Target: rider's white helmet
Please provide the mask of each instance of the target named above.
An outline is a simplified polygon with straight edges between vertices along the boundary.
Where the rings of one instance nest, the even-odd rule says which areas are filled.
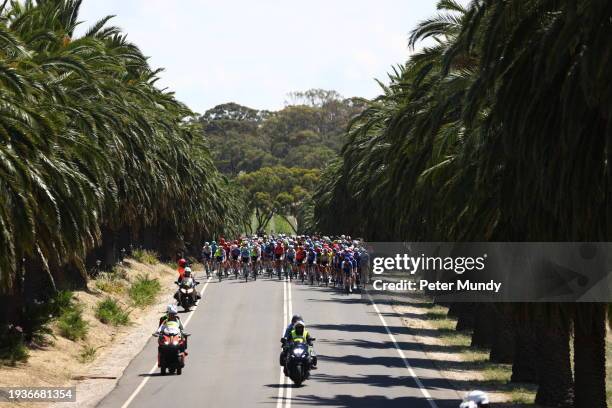
[[[476,390],[468,393],[465,397],[459,408],[470,408],[489,407],[489,397],[485,392]]]
[[[178,310],[176,306],[177,305],[171,304],[170,303],[167,307],[167,313],[170,314],[177,314],[178,312]]]

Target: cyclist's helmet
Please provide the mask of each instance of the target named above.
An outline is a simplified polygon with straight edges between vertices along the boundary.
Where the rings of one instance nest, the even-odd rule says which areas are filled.
[[[167,307],[167,314],[170,315],[174,315],[178,314],[178,311],[176,305],[172,304],[169,304]]]

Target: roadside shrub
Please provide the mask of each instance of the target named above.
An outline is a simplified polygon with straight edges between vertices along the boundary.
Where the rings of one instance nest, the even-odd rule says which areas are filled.
[[[159,264],[158,255],[156,252],[144,249],[136,249],[132,251],[132,256],[136,261],[147,264],[154,265]]]
[[[125,268],[121,267],[122,266],[114,265],[110,273],[112,275],[115,280],[128,280],[128,274]]]
[[[23,333],[20,329],[11,325],[0,329],[0,365],[5,365],[14,366],[18,362],[23,362],[27,361],[28,355],[28,351],[24,341]]]
[[[58,326],[60,333],[60,335],[73,341],[86,338],[89,327],[87,323],[83,318],[83,312],[82,307],[75,305],[74,307],[64,312],[58,319]]]
[[[61,291],[52,295],[38,299],[28,300],[24,306],[24,312],[22,316],[21,327],[23,334],[24,343],[28,346],[44,346],[49,344],[50,338],[53,334],[49,324],[51,320],[60,316],[67,311],[72,309],[74,305],[73,293],[70,291]]]
[[[123,292],[125,288],[125,284],[121,280],[115,273],[101,273],[96,280],[95,283],[96,288],[104,292],[117,294]]]
[[[95,315],[102,323],[106,324],[110,324],[115,326],[126,325],[129,323],[129,312],[124,312],[118,304],[117,301],[111,298],[107,298],[97,303]]]
[[[60,291],[51,299],[49,303],[50,307],[50,312],[53,316],[58,317],[63,313],[73,308],[74,308],[74,302],[73,293],[70,291]]]
[[[157,279],[150,279],[148,275],[138,275],[135,281],[131,286],[129,290],[129,295],[135,306],[142,307],[150,305],[154,303],[158,294],[161,290],[161,285]]]
[[[85,364],[90,362],[94,360],[97,352],[97,348],[88,345],[84,345],[82,348],[78,358],[81,363]]]

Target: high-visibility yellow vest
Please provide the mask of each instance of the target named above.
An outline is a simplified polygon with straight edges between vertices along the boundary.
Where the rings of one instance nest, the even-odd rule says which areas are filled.
[[[295,329],[292,329],[291,334],[291,338],[293,342],[300,343],[305,343],[308,337],[308,332],[305,328],[302,335],[298,335]]]

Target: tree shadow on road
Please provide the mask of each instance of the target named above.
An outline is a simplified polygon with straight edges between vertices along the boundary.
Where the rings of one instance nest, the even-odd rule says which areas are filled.
[[[141,377],[162,377],[161,373],[158,371],[159,372],[149,373],[142,373],[137,376]],[[165,376],[170,376],[173,374],[168,374]]]
[[[396,342],[397,346],[404,351],[415,351],[438,352],[456,352],[470,350],[470,346],[458,345],[426,344],[411,342]],[[339,340],[332,343],[342,346],[357,347],[369,349],[395,349],[395,344],[390,341],[381,341],[383,342],[358,339],[352,340]]]
[[[431,408],[430,403],[422,397],[408,397],[388,398],[384,396],[357,396],[340,394],[332,397],[324,397],[312,395],[304,395],[293,397],[292,402],[297,405],[328,406],[352,408],[364,408],[381,407],[390,408],[399,407],[403,408],[407,407],[414,408]],[[457,400],[436,400],[436,405],[440,408],[456,408],[458,403]]]
[[[307,301],[318,302],[329,302],[333,303],[352,304],[365,304],[370,303],[366,300],[359,297],[332,297],[330,298],[321,299],[309,298],[305,300]]]
[[[290,383],[278,384],[280,383],[271,384],[267,384],[264,386],[271,388],[277,388],[275,389],[282,388],[297,388],[294,384],[289,382]],[[305,384],[302,385],[302,386],[303,387]]]
[[[384,326],[380,325],[351,324],[314,324],[309,326],[309,329],[325,331],[333,331],[357,333],[357,332],[370,333],[379,333],[386,334],[387,330]],[[409,329],[404,326],[388,326],[390,331],[395,334],[410,334]]]

